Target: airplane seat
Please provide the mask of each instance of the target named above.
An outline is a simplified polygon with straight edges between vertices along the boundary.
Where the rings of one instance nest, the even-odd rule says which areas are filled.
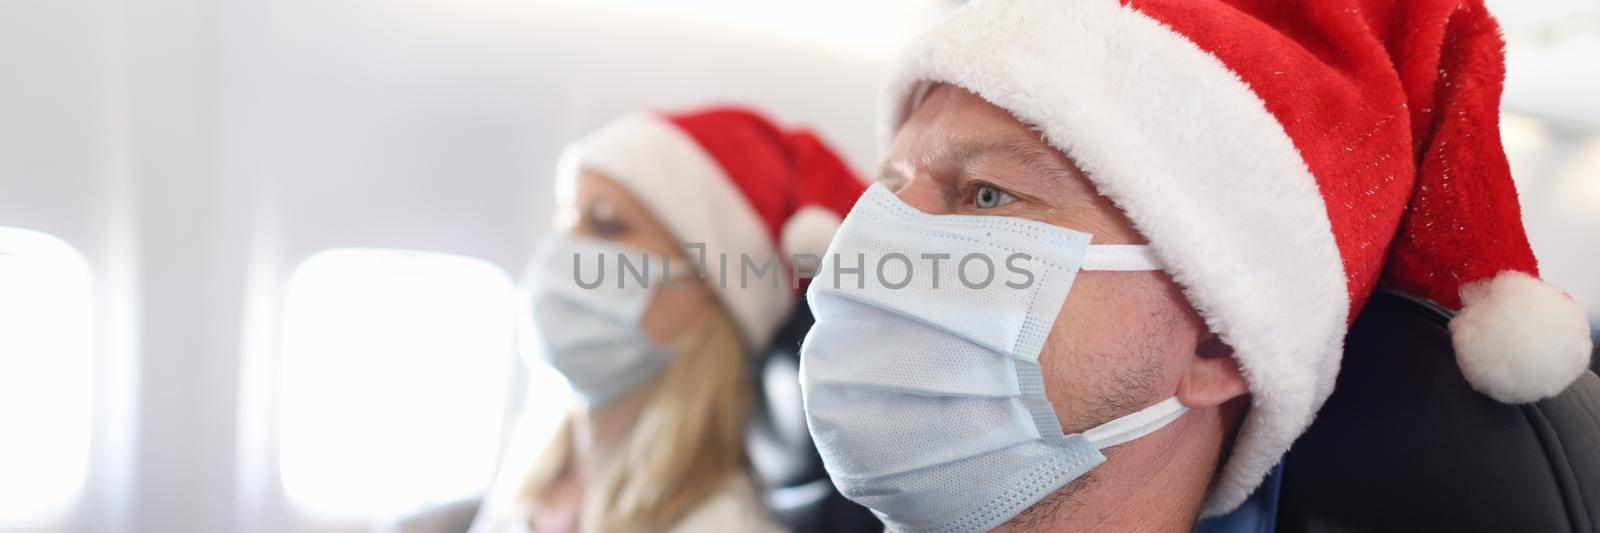
[[[409,511],[401,515],[379,521],[373,525],[372,530],[377,533],[464,533],[469,530],[472,522],[479,512],[482,501],[481,497],[471,497],[444,503],[431,505]]]
[[[762,491],[763,500],[772,516],[796,532],[882,532],[884,526],[865,508],[848,500],[838,493],[824,469],[806,426],[799,383],[799,346],[813,322],[809,309],[802,300],[797,306],[766,352],[759,357],[753,367],[756,390],[751,420],[746,429],[746,445],[753,475]]]
[[[1600,378],[1588,372],[1559,396],[1526,405],[1504,405],[1472,390],[1456,366],[1447,324],[1453,313],[1432,303],[1385,290],[1376,293],[1350,329],[1336,389],[1306,433],[1285,456],[1277,526],[1280,532],[1360,531],[1600,531]]]
[[[1594,348],[1591,360],[1591,371],[1600,374],[1600,325],[1592,326],[1593,334],[1593,342]]]

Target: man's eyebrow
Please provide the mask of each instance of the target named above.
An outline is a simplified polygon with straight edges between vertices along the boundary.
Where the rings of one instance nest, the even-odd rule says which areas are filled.
[[[1005,161],[1034,170],[1058,183],[1077,178],[1071,166],[1062,165],[1058,159],[1059,155],[1054,149],[1036,140],[1010,136],[1005,137],[961,140],[955,140],[950,144],[946,155],[949,161],[961,168],[966,168],[978,161],[986,158],[997,157]]]

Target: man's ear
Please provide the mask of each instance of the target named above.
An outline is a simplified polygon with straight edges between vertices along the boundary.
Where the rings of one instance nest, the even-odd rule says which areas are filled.
[[[1197,345],[1189,368],[1180,381],[1177,392],[1179,399],[1185,406],[1196,409],[1214,407],[1248,393],[1248,383],[1242,373],[1236,360],[1232,357],[1233,349],[1225,343],[1214,333],[1209,332]]]

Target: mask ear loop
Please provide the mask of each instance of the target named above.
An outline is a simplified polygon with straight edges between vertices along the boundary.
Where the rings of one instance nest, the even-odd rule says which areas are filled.
[[[1174,396],[1136,412],[1124,416],[1084,432],[1084,437],[1099,450],[1131,441],[1147,435],[1165,426],[1189,410]]]
[[[1080,264],[1080,270],[1089,271],[1147,271],[1164,270],[1164,265],[1149,245],[1089,245]]]
[[[1084,432],[1084,437],[1099,450],[1131,441],[1156,431],[1178,418],[1188,410],[1175,396]],[[1081,262],[1080,271],[1110,271],[1127,272],[1164,270],[1164,265],[1148,245],[1089,245]]]

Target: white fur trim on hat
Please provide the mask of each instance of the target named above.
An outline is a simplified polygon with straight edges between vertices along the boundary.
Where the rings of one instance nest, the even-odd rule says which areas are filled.
[[[1475,390],[1504,403],[1526,403],[1557,395],[1588,367],[1593,347],[1588,323],[1582,310],[1565,294],[1542,281],[1526,274],[1507,270],[1492,278],[1463,285],[1460,290],[1463,309],[1448,323],[1458,364],[1465,377]]]
[[[1319,187],[1289,137],[1259,97],[1223,63],[1168,27],[1114,0],[979,0],[967,4],[908,49],[888,80],[883,128],[885,146],[915,107],[914,95],[929,81],[966,88],[1038,129],[1048,143],[1070,156],[1144,234],[1211,329],[1233,348],[1252,392],[1252,406],[1203,509],[1206,516],[1224,513],[1243,503],[1306,427],[1332,390],[1339,365],[1350,303],[1344,270]]]
[[[803,206],[785,224],[781,231],[781,248],[787,256],[806,254],[821,257],[826,251],[843,220],[829,209],[817,206]]]
[[[560,200],[569,202],[577,175],[584,169],[595,171],[625,186],[683,243],[702,243],[706,271],[702,273],[740,327],[748,347],[765,345],[791,310],[795,297],[781,260],[766,275],[780,278],[775,288],[768,278],[757,279],[754,272],[741,284],[741,262],[746,256],[758,270],[770,257],[777,261],[776,248],[761,218],[715,160],[701,148],[694,139],[666,119],[652,114],[633,114],[616,119],[599,130],[567,147],[558,166],[557,189]],[[685,252],[691,261],[698,261],[702,250],[686,245]]]

